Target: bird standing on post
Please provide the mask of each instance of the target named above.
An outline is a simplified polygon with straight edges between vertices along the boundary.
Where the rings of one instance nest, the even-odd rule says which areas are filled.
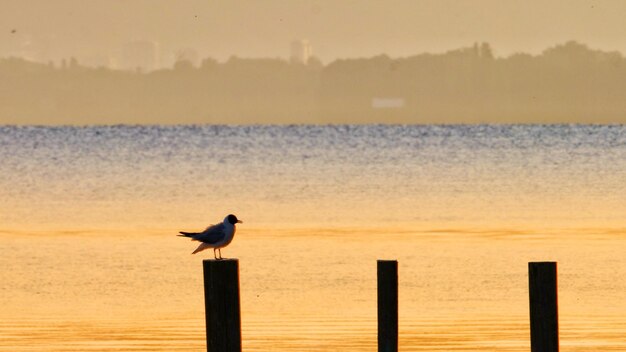
[[[189,232],[180,232],[180,237],[188,237],[192,239],[192,241],[196,241],[203,242],[191,253],[194,254],[208,248],[213,248],[215,259],[223,259],[221,255],[221,248],[226,247],[233,240],[236,229],[235,225],[238,223],[242,223],[235,215],[231,214],[225,217],[222,223],[209,226],[204,231],[195,233]],[[217,254],[217,253],[219,253],[219,258]]]

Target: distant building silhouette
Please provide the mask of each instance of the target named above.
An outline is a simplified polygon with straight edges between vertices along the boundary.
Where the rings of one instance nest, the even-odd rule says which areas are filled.
[[[312,55],[312,48],[308,40],[296,40],[291,43],[291,50],[290,61],[293,63],[307,64],[309,59]]]
[[[15,32],[11,32],[11,36],[2,45],[6,50],[0,54],[7,57],[19,57],[32,62],[38,62],[43,63],[49,61],[54,47],[51,37],[43,35],[37,36],[17,31]]]
[[[386,97],[373,97],[371,103],[372,108],[379,109],[394,109],[403,108],[405,105],[405,98],[394,97],[390,98]]]

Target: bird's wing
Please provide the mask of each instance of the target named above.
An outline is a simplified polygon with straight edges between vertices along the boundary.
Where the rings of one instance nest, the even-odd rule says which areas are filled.
[[[221,224],[212,225],[208,227],[201,233],[193,237],[199,241],[212,244],[216,243],[224,239],[226,234],[225,227],[223,223],[219,223]]]

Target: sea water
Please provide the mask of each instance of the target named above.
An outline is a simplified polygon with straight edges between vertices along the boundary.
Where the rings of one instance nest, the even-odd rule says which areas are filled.
[[[400,343],[403,350],[524,351],[529,349],[527,262],[551,260],[559,262],[559,302],[562,351],[601,351],[626,349],[626,152],[626,126],[565,125],[486,125],[458,126],[342,125],[338,126],[188,126],[0,127],[0,351],[118,351],[203,350],[204,336],[201,259],[213,257],[211,251],[190,256],[195,244],[175,236],[178,230],[197,231],[233,212],[243,221],[232,244],[221,252],[240,259],[243,350],[288,351],[373,350],[376,343],[376,259],[398,259],[400,274]]]

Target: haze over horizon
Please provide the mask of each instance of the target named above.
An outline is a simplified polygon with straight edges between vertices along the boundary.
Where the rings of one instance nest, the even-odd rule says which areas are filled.
[[[147,0],[55,0],[0,0],[0,102],[0,124],[57,124],[294,123],[625,123],[626,107],[626,42],[623,37],[626,2],[616,0],[528,1],[524,2],[493,0],[460,1],[446,0],[338,1],[320,0],[290,1],[270,0],[261,2],[236,0],[226,2]]]
[[[261,2],[244,1],[212,2],[192,0],[174,2],[163,0],[95,0],[87,2],[76,0],[0,0],[0,57],[28,56],[40,62],[59,61],[63,58],[75,57],[81,62],[99,62],[116,55],[127,42],[142,40],[158,43],[161,59],[160,66],[171,65],[181,52],[191,52],[200,58],[211,57],[224,61],[231,56],[248,57],[289,57],[289,44],[295,39],[308,39],[315,55],[325,63],[340,58],[368,57],[385,54],[395,58],[426,52],[440,53],[476,42],[487,42],[497,49],[495,55],[500,57],[519,52],[537,54],[558,43],[576,40],[598,50],[626,52],[626,43],[623,39],[623,16],[626,12],[626,2],[617,0],[529,1],[521,2],[490,0],[466,1],[324,1],[314,0],[291,2],[272,0]]]

